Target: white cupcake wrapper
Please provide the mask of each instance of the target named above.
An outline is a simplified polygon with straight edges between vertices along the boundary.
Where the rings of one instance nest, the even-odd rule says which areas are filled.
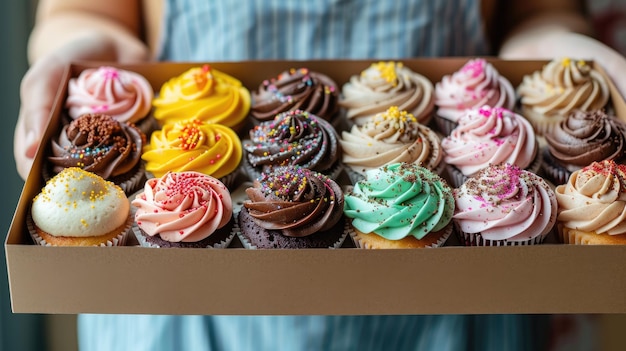
[[[373,249],[369,244],[362,241],[357,237],[357,233],[350,224],[350,220],[346,220],[346,227],[345,231],[349,234],[356,248],[361,249]],[[436,248],[444,246],[446,242],[453,232],[453,225],[448,225],[441,230],[446,232],[439,238],[436,243],[423,247],[426,248]],[[368,235],[376,235],[378,234],[371,233]]]
[[[103,247],[123,246],[126,244],[130,229],[133,221],[131,216],[129,216],[126,225],[122,231],[116,237],[96,246]],[[34,243],[41,246],[55,246],[49,243],[38,234],[33,220],[30,211],[27,214],[26,222],[29,233]]]

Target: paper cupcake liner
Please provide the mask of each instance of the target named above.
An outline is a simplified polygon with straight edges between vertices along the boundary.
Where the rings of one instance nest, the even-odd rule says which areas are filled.
[[[559,243],[574,245],[626,245],[626,234],[614,235],[604,234],[600,234],[593,232],[582,231],[568,228],[559,223],[557,226],[557,235]]]
[[[435,122],[430,124],[433,125],[433,128],[444,136],[449,136],[454,129],[458,126],[458,122],[453,121],[446,118],[437,114],[434,115],[433,122]]]
[[[132,231],[140,246],[144,247],[153,248],[162,248],[161,246],[155,243],[147,241],[146,236],[133,220]],[[234,238],[236,232],[231,228],[230,234],[223,240],[219,242],[205,246],[204,248],[211,249],[224,249],[228,247]],[[185,248],[185,243],[181,242],[182,247],[175,247],[178,248]],[[233,228],[235,227],[236,223],[234,223]]]
[[[461,245],[464,246],[520,246],[537,245],[542,243],[549,234],[541,235],[531,239],[527,240],[519,241],[497,240],[492,240],[484,239],[480,233],[469,233],[463,232],[455,222],[456,233]]]
[[[102,243],[99,245],[93,245],[95,246],[104,247],[123,246],[126,244],[130,229],[132,225],[133,220],[132,219],[133,217],[129,215],[124,227],[120,233],[115,237]],[[36,245],[45,246],[56,246],[49,243],[38,234],[33,220],[30,211],[27,214],[26,223],[29,234],[33,241]]]
[[[572,172],[566,168],[562,166],[554,159],[550,153],[547,147],[542,150],[543,158],[542,171],[546,178],[554,184],[557,185],[566,184],[571,176]]]
[[[357,233],[350,223],[352,221],[346,220],[346,227],[345,231],[349,234],[356,248],[361,249],[378,249],[373,247],[368,243],[359,238]],[[453,232],[453,226],[450,224],[437,233],[444,232],[439,239],[433,244],[424,246],[424,248],[436,248],[444,246],[446,242]],[[378,234],[373,233],[372,233],[366,235],[376,235]]]

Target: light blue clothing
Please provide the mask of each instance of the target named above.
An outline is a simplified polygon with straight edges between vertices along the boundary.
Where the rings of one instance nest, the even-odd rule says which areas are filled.
[[[212,62],[253,59],[378,58],[396,59],[419,56],[485,55],[489,51],[482,32],[479,0],[402,1],[312,0],[229,0],[215,1],[169,0],[166,5],[162,46],[159,58],[163,60]],[[545,339],[532,337],[538,317],[505,315],[489,316],[466,316],[454,315],[426,316],[155,316],[133,315],[80,315],[79,320],[79,339],[81,351],[127,350],[140,351],[269,350],[273,351],[326,350],[538,350]]]

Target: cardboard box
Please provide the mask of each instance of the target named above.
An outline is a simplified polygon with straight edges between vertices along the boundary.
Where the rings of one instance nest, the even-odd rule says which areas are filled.
[[[40,175],[43,156],[41,150],[22,192],[5,245],[13,312],[33,313],[254,314],[384,314],[515,313],[626,313],[626,246],[602,246],[590,247],[554,244],[520,247],[468,247],[448,246],[436,249],[404,250],[364,250],[345,248],[334,250],[247,250],[239,248],[220,250],[196,249],[151,249],[133,246],[107,248],[89,247],[41,247],[32,244],[26,230],[25,217],[33,197],[43,185]],[[263,80],[289,68],[303,66],[326,73],[342,84],[355,74],[370,65],[373,61],[317,61],[311,62],[270,61],[266,62],[212,63],[213,67],[237,77],[250,89],[255,89]],[[466,58],[403,60],[405,64],[435,82],[459,68],[466,62]],[[157,92],[164,81],[202,63],[157,63],[138,66],[119,66],[146,75]],[[489,59],[516,87],[524,75],[542,67],[546,61],[504,61]],[[56,130],[67,87],[65,83],[59,89],[52,118],[44,139],[44,145]],[[612,100],[618,114],[626,119],[626,105],[612,86]],[[72,64],[66,72],[65,81],[87,67],[97,67],[103,63]]]

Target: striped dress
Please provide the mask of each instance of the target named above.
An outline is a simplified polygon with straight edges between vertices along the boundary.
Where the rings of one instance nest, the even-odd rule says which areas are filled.
[[[346,0],[226,0],[216,1],[168,0],[165,5],[162,40],[158,59],[176,61],[231,61],[257,59],[287,59],[300,60],[324,58],[393,59],[422,56],[486,55],[489,51],[482,28],[479,0],[400,1]],[[325,350],[494,350],[540,350],[545,343],[547,317],[524,315],[478,315],[326,316],[170,316],[148,315],[87,315],[79,315],[79,343],[81,351],[120,350],[145,351],[266,350],[276,351]]]

